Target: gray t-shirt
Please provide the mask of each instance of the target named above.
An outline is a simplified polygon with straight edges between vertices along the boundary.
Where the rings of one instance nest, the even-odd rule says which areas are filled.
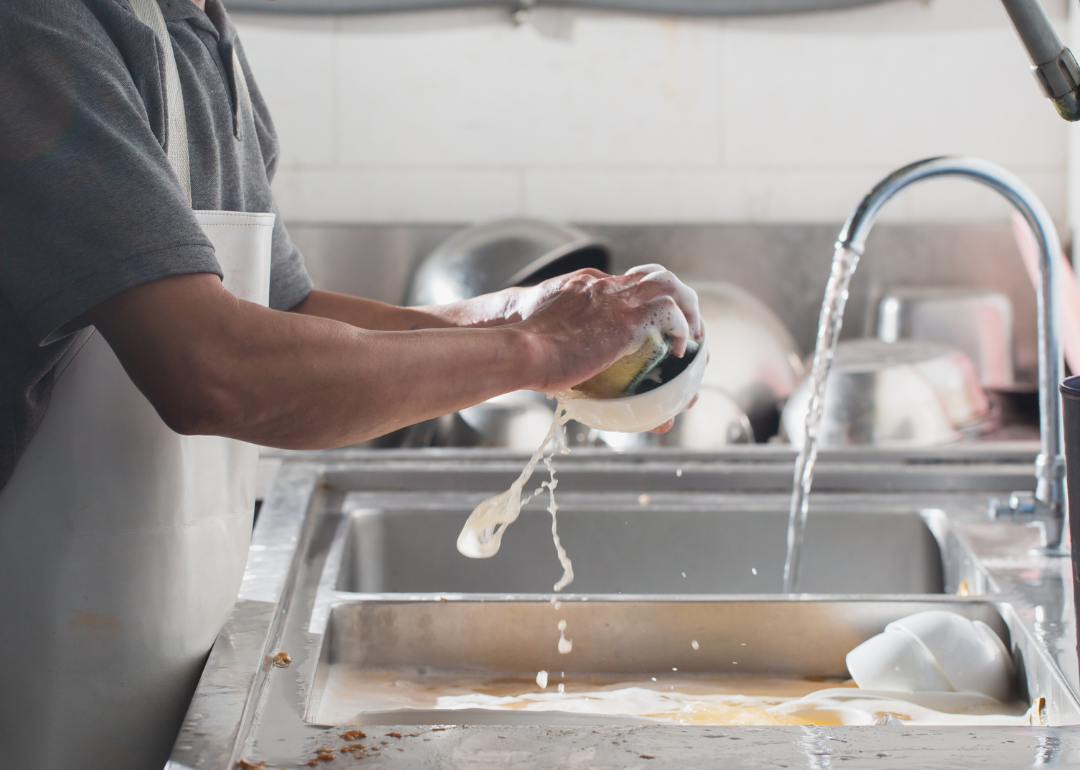
[[[138,21],[125,0],[0,0],[0,489],[5,484],[47,409],[55,365],[85,322],[84,312],[124,289],[167,276],[200,272],[221,274],[212,247],[193,217],[192,208],[256,212],[277,211],[270,188],[278,153],[276,134],[229,18],[218,0],[207,0],[205,14],[189,0],[159,0],[170,33],[183,91],[189,138],[192,197],[190,206],[165,156],[166,114],[163,58],[153,31]],[[312,284],[279,216],[273,234],[270,305],[287,310],[308,296]],[[234,45],[247,78],[252,107],[242,99],[232,67]]]

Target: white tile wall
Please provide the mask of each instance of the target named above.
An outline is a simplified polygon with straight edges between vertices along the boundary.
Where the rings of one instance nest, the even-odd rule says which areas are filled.
[[[931,154],[975,154],[1006,165],[1033,186],[1059,221],[1066,218],[1067,128],[1038,93],[1000,4],[991,0],[900,0],[871,8],[799,17],[730,20],[672,19],[556,9],[538,9],[524,26],[513,27],[504,12],[488,9],[394,15],[307,18],[237,14],[236,20],[259,83],[275,115],[283,146],[276,188],[283,215],[292,222],[463,221],[518,214],[597,222],[839,222],[874,181],[894,167]],[[905,194],[885,215],[893,221],[999,219],[1007,210],[971,183],[938,182]],[[1045,0],[1049,12],[1065,33],[1065,0]]]
[[[283,144],[282,166],[308,168],[333,165],[337,159],[337,134],[339,130],[335,99],[336,60],[335,20],[305,17],[265,16],[252,23],[241,23],[241,40],[261,91],[267,102]]]

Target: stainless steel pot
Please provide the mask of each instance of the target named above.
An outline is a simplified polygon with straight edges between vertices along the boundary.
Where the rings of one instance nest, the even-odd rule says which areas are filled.
[[[546,279],[587,267],[608,271],[610,267],[610,251],[605,243],[572,226],[538,219],[514,218],[486,222],[463,229],[446,240],[421,263],[411,282],[406,301],[408,305],[446,304],[514,286],[531,285]]]
[[[1013,309],[1008,297],[996,291],[932,287],[891,289],[882,299],[879,305],[876,336],[887,343],[910,339],[942,343],[961,350],[975,363],[983,387],[1008,390],[1014,386],[1013,345]]]
[[[796,388],[804,373],[800,349],[787,328],[767,306],[746,290],[733,284],[724,282],[688,281],[689,285],[697,291],[702,318],[709,334],[710,362],[705,372],[702,387],[715,389],[728,394],[746,415],[758,440],[766,440],[777,432],[782,404]]]
[[[532,452],[537,448],[550,428],[555,412],[555,400],[549,400],[543,393],[522,390],[507,393],[458,412],[466,424],[478,434],[480,446],[505,447],[520,451]]]
[[[857,445],[897,448],[940,445],[960,440],[963,435],[973,435],[985,431],[994,414],[971,361],[961,352],[943,345],[913,341],[886,343],[873,338],[839,343],[826,386],[819,437],[822,447]],[[782,423],[784,435],[796,446],[802,446],[805,433],[805,421],[810,397],[808,376],[789,400],[783,412]]]

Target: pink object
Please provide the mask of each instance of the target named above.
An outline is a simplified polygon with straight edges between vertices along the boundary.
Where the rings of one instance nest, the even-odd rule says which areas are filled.
[[[1062,305],[1061,326],[1065,359],[1073,374],[1080,373],[1080,286],[1072,267],[1063,254],[1058,254],[1059,296]],[[1033,287],[1039,283],[1039,249],[1037,241],[1026,220],[1018,213],[1013,215],[1012,222],[1013,233]]]

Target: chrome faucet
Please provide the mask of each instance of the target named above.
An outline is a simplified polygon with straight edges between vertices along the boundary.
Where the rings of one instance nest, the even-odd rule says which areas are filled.
[[[1067,121],[1080,121],[1080,67],[1069,48],[1064,46],[1047,17],[1038,0],[1001,0],[1031,61],[1031,69],[1045,96],[1052,100],[1059,115]]]
[[[962,157],[940,157],[920,161],[895,171],[879,183],[862,201],[846,222],[836,245],[862,256],[866,239],[884,205],[900,191],[921,180],[947,176],[966,177],[997,191],[1021,213],[1031,228],[1039,246],[1039,281],[1037,287],[1039,388],[1041,452],[1035,462],[1036,492],[1014,492],[1008,501],[990,501],[990,518],[1007,518],[1039,527],[1041,534],[1041,554],[1064,555],[1069,552],[1062,543],[1066,519],[1065,475],[1060,398],[1058,391],[1062,368],[1057,291],[1057,261],[1062,253],[1059,238],[1050,214],[1031,189],[1005,169],[984,160]]]

